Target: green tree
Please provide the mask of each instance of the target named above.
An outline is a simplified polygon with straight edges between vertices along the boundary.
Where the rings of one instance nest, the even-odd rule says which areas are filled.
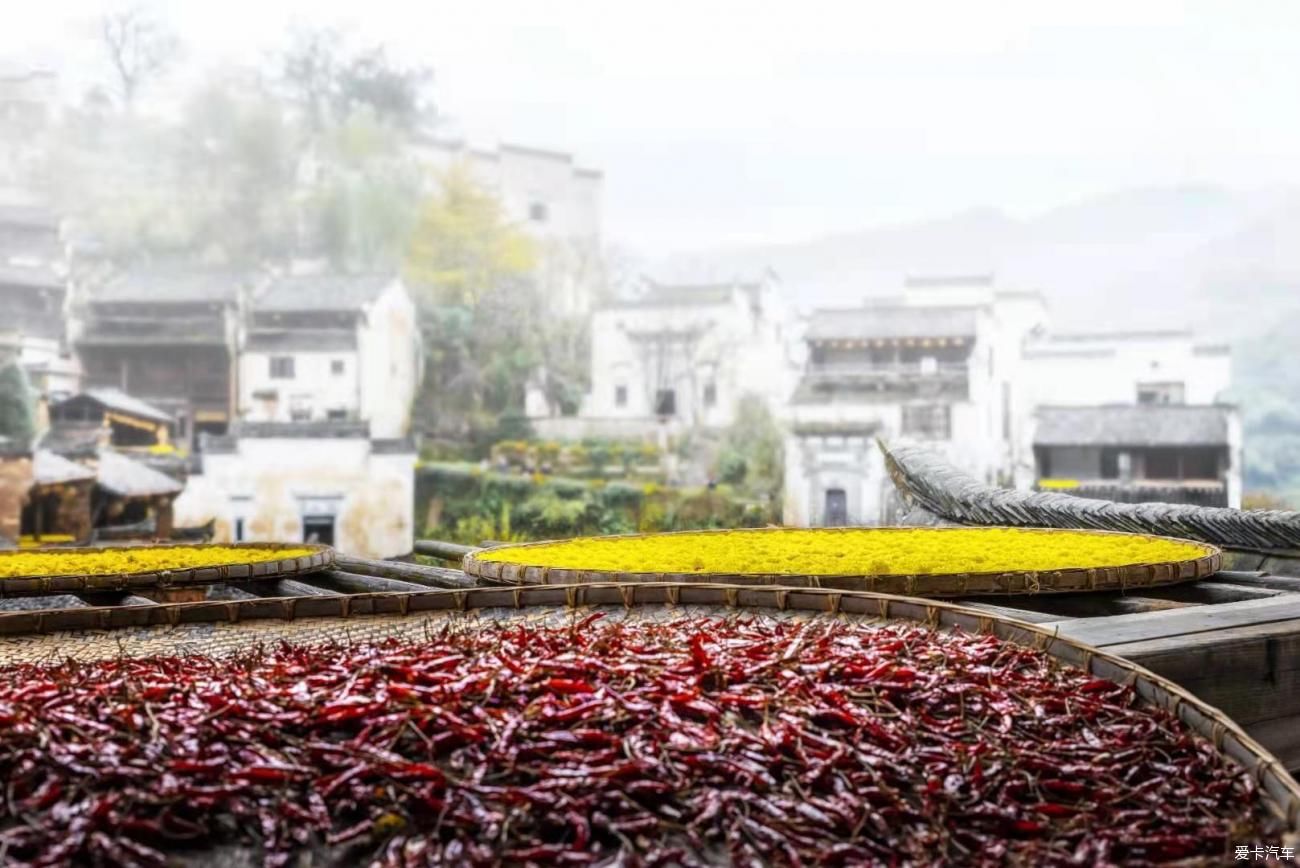
[[[717,462],[717,472],[721,481],[743,487],[755,493],[768,495],[779,502],[783,487],[784,465],[783,461],[784,447],[782,430],[765,402],[756,395],[746,394],[738,401],[733,422],[724,432]]]
[[[0,436],[20,444],[28,444],[32,440],[35,430],[34,397],[25,371],[16,360],[12,360],[0,367]]]
[[[502,416],[521,411],[526,381],[539,362],[538,350],[544,306],[534,278],[535,254],[531,239],[506,222],[498,200],[475,185],[464,167],[458,165],[441,177],[437,191],[420,207],[407,251],[403,275],[419,301],[427,356],[423,396],[417,411],[428,424],[448,434],[478,439],[496,428]]]

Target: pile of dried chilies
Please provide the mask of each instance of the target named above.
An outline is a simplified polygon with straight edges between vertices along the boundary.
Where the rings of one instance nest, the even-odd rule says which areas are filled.
[[[464,623],[420,642],[276,648],[229,659],[174,657],[12,668],[0,684],[0,856],[6,864],[162,865],[178,849],[200,854],[237,841],[264,847],[266,865],[289,865],[293,851],[308,848],[346,864],[590,864],[623,854],[622,864],[1094,864],[1222,857],[1232,843],[1277,837],[1250,777],[1163,713],[1136,706],[1134,692],[996,638],[934,632],[915,626],[745,618],[660,621],[593,616],[568,627]]]

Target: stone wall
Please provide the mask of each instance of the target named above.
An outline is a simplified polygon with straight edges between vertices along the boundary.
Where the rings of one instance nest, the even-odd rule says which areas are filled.
[[[20,534],[22,510],[32,483],[32,462],[29,456],[0,455],[0,538],[16,543]]]

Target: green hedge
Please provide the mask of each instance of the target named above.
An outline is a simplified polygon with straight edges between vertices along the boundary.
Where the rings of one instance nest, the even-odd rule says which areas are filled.
[[[543,539],[585,535],[727,527],[754,527],[778,521],[771,507],[740,498],[725,484],[714,489],[671,489],[652,483],[640,485],[619,481],[610,482],[486,471],[476,464],[429,462],[417,469],[416,492],[417,521],[425,523],[425,536],[474,544],[484,539]]]

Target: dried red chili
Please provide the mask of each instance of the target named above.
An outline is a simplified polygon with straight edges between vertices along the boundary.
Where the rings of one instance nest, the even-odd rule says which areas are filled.
[[[8,864],[163,865],[168,846],[218,846],[240,834],[264,848],[266,865],[287,865],[295,849],[368,846],[373,864],[586,864],[622,856],[626,864],[924,864],[1154,862],[1223,855],[1231,843],[1270,835],[1269,820],[1249,777],[1162,713],[1138,707],[1133,690],[1061,665],[1041,653],[993,639],[931,632],[917,627],[759,619],[600,622],[593,615],[572,628],[482,625],[447,630],[425,642],[256,650],[231,659],[160,658],[10,669],[0,684],[0,847]]]

